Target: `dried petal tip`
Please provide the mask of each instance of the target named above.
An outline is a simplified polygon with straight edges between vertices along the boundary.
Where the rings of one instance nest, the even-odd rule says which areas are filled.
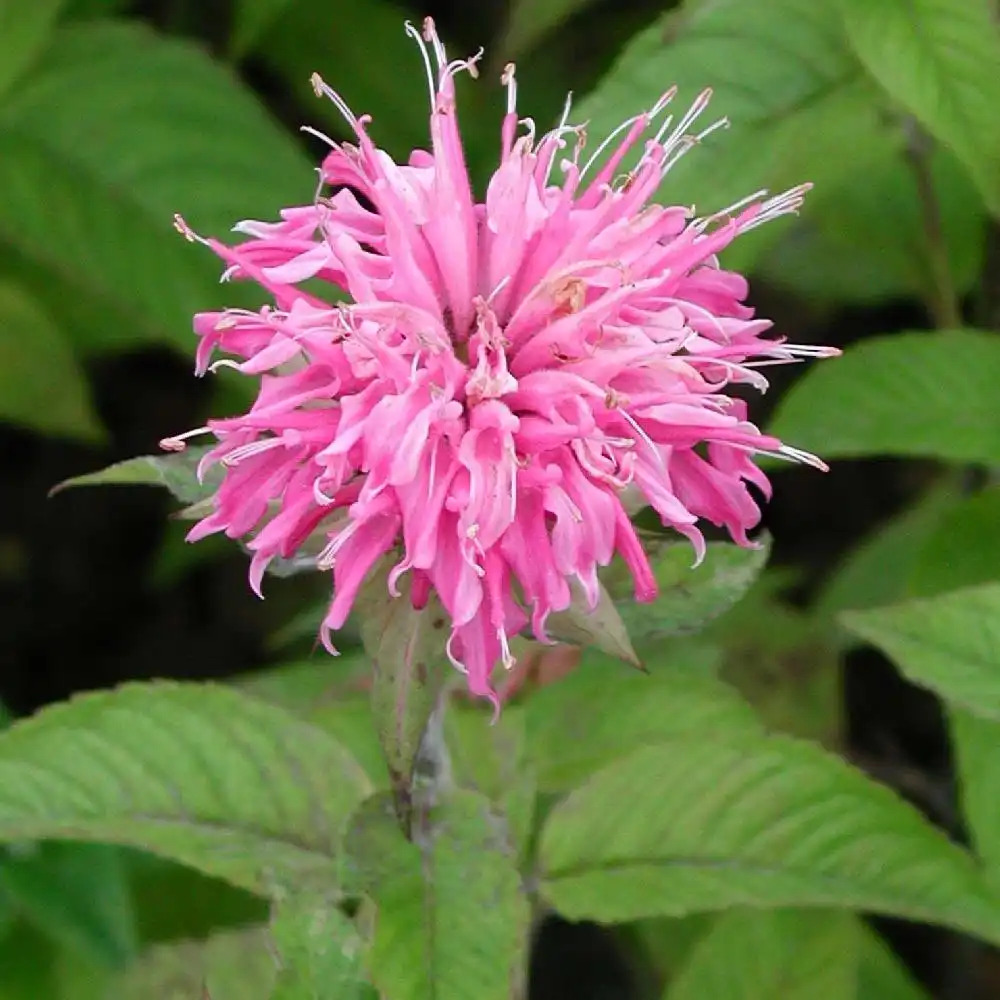
[[[474,694],[499,704],[491,679],[497,666],[513,667],[510,639],[526,628],[546,642],[545,620],[570,606],[574,591],[598,594],[597,572],[619,554],[631,572],[640,602],[656,597],[656,580],[628,514],[645,503],[704,556],[703,521],[725,528],[741,546],[761,516],[753,491],[771,488],[755,457],[767,455],[826,468],[820,460],[759,431],[733,386],[768,387],[761,367],[834,355],[835,349],[782,343],[746,304],[746,279],[719,266],[718,256],[740,233],[799,209],[808,184],[769,198],[763,191],[699,220],[688,208],[653,202],[670,167],[727,122],[701,122],[712,94],[706,89],[676,121],[665,112],[678,93],[672,86],[653,107],[627,120],[583,159],[584,129],[569,122],[570,101],[556,129],[538,137],[533,122],[518,119],[515,66],[503,68],[508,107],[501,123],[499,163],[480,198],[472,193],[457,124],[453,79],[463,69],[475,77],[479,56],[450,62],[433,22],[405,28],[418,45],[430,93],[429,146],[398,165],[367,136],[366,123],[315,73],[313,91],[334,103],[355,135],[350,145],[330,142],[315,200],[283,210],[277,222],[240,222],[237,246],[201,240],[178,215],[174,223],[185,238],[207,243],[224,261],[226,278],[255,281],[274,302],[256,312],[234,309],[196,316],[198,373],[227,365],[260,382],[257,400],[246,414],[209,422],[216,442],[198,467],[222,472],[212,512],[193,528],[192,539],[216,532],[249,540],[255,590],[272,559],[308,558],[333,577],[333,595],[319,638],[332,653],[331,633],[343,626],[363,582],[386,553],[394,553],[389,592],[409,573],[414,607],[424,607],[433,588],[450,618],[447,654]],[[188,434],[163,440],[167,450],[182,450]]]

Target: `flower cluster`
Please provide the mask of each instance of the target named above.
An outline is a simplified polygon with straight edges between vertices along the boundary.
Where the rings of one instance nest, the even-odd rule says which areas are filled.
[[[416,150],[402,166],[373,144],[365,126],[318,76],[314,88],[335,103],[356,135],[356,144],[331,142],[314,203],[284,210],[278,223],[240,222],[238,246],[204,240],[227,264],[227,277],[256,281],[273,299],[274,307],[198,314],[198,373],[226,364],[260,381],[259,395],[247,414],[208,422],[217,442],[201,463],[225,470],[210,514],[193,527],[191,540],[216,532],[250,540],[252,586],[258,590],[269,561],[291,557],[320,532],[326,539],[315,566],[333,573],[333,597],[323,625],[323,642],[345,622],[361,585],[378,559],[395,552],[386,587],[398,597],[401,576],[410,574],[410,598],[419,608],[434,588],[450,617],[449,656],[474,694],[493,698],[492,671],[512,662],[508,639],[527,627],[545,642],[547,616],[568,607],[576,589],[593,605],[599,594],[597,570],[618,554],[629,567],[640,602],[656,597],[656,581],[626,510],[638,499],[703,553],[702,520],[723,527],[742,545],[761,515],[748,483],[768,495],[768,481],[753,459],[764,453],[822,466],[822,462],[759,432],[730,386],[767,387],[759,366],[834,353],[766,337],[770,322],[753,317],[744,277],[720,268],[716,255],[741,233],[799,207],[807,185],[768,200],[762,192],[709,218],[651,202],[670,166],[723,122],[695,129],[709,101],[707,90],[676,123],[666,113],[675,91],[625,123],[587,156],[584,129],[562,122],[538,138],[532,122],[517,119],[514,66],[503,73],[509,101],[501,129],[500,162],[480,202],[471,189],[456,117],[454,79],[461,70],[475,75],[476,59],[450,62],[429,18],[420,32],[408,26],[424,57],[430,90],[430,151]],[[314,293],[319,281],[339,291],[328,301]],[[183,435],[163,442],[166,448],[184,448]]]

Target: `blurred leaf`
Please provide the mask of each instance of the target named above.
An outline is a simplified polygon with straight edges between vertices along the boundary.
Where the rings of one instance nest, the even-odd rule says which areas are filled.
[[[20,921],[0,939],[0,1000],[48,1000],[59,997],[55,964],[57,949],[53,942],[38,929],[26,922]]]
[[[904,332],[867,340],[849,349],[842,358],[813,367],[783,396],[768,432],[800,447],[821,453],[825,459],[887,454],[928,457],[965,462],[1000,462],[1000,409],[996,405],[996,386],[1000,381],[1000,340],[995,335],[969,330],[926,333]]]
[[[639,604],[633,598],[631,578],[621,561],[616,562],[604,575],[604,582],[615,599],[620,601],[619,609],[630,637],[636,644],[649,643],[667,636],[697,631],[729,609],[744,595],[766,564],[770,548],[770,539],[765,536],[757,548],[751,549],[725,543],[709,543],[704,561],[697,567],[693,566],[693,550],[687,542],[668,541],[661,537],[646,536],[643,543],[659,588],[659,593],[655,601]]]
[[[866,608],[890,603],[903,597],[926,540],[935,530],[955,502],[952,491],[947,488],[935,490],[864,538],[838,565],[816,599],[816,614],[823,619],[832,619],[842,611],[852,608]]]
[[[881,937],[867,925],[862,924],[860,961],[858,971],[857,1000],[930,1000],[929,995],[916,982],[900,960]]]
[[[398,161],[405,161],[411,149],[428,147],[430,108],[423,65],[417,44],[405,33],[405,24],[411,13],[387,0],[354,0],[350,3],[316,3],[311,0],[291,0],[270,26],[260,56],[288,81],[293,93],[312,98],[309,79],[317,71],[338,92],[357,115],[372,115],[371,135]],[[308,104],[309,124],[329,127],[334,137],[353,138],[350,127],[330,100],[313,100]]]
[[[270,1000],[377,1000],[374,990],[367,982],[362,968],[363,942],[351,920],[338,909],[334,901],[311,895],[300,897],[280,905],[271,928],[280,956],[281,970]]]
[[[811,744],[787,738],[731,733],[686,733],[642,749],[600,771],[553,809],[541,836],[542,893],[559,912],[573,920],[624,921],[658,914],[675,915],[738,906],[843,906],[951,926],[994,941],[1000,940],[1000,901],[985,886],[975,860],[889,790]]]
[[[189,941],[157,946],[147,951],[108,991],[106,1000],[238,1000],[270,1000],[277,975],[277,964],[269,935],[262,929],[217,934],[205,941]]]
[[[855,1000],[860,928],[850,914],[841,912],[778,910],[763,913],[735,910],[720,917],[708,934],[697,944],[691,959],[664,995],[667,1000]]]
[[[117,850],[103,845],[79,843],[49,843],[40,845],[26,845],[11,851],[0,863],[0,887],[6,889],[16,906],[40,929],[65,946],[76,950],[89,959],[108,966],[120,966],[133,956],[137,946],[135,923],[121,856]]]
[[[294,0],[237,0],[234,4],[232,34],[229,48],[231,56],[235,58],[243,57],[261,41],[266,31]]]
[[[0,0],[0,98],[7,90],[34,62],[53,29],[65,0]]]
[[[958,503],[945,511],[929,536],[916,552],[908,578],[907,594],[911,596],[930,596],[963,587],[1000,580],[1000,488],[993,487]]]
[[[846,612],[841,619],[848,629],[879,648],[896,663],[907,678],[934,691],[945,700],[985,718],[1000,720],[1000,584],[988,584],[954,591],[934,598],[916,600],[873,610]]]
[[[833,747],[839,743],[842,729],[842,698],[840,664],[827,632],[814,616],[785,601],[780,593],[785,586],[781,575],[772,572],[759,578],[743,599],[708,629],[706,636],[726,651],[719,675],[747,699],[768,728],[813,739]]]
[[[574,586],[573,603],[565,610],[551,614],[546,622],[546,629],[551,637],[562,642],[597,649],[634,666],[640,663],[621,615],[604,585],[600,584],[597,606],[591,610],[581,588]]]
[[[528,752],[537,769],[539,788],[547,792],[569,789],[604,765],[650,743],[668,743],[680,734],[701,734],[708,740],[731,732],[758,732],[761,726],[751,708],[727,685],[708,675],[701,666],[666,656],[647,675],[626,671],[607,657],[592,651],[584,654],[580,667],[557,683],[535,692],[526,705]]]
[[[0,310],[4,318],[0,333],[0,418],[43,432],[91,441],[100,439],[103,433],[92,403],[86,378],[62,332],[28,294],[14,285],[0,282]]]
[[[240,305],[252,300],[233,287],[218,288],[219,265],[208,251],[188,245],[171,230],[172,215],[180,210],[194,227],[220,233],[246,216],[273,216],[281,205],[309,202],[315,186],[307,160],[242,87],[197,47],[131,24],[91,21],[57,29],[33,74],[22,80],[0,108],[0,242],[31,266],[18,270],[48,294],[56,320],[88,337],[87,348],[118,346],[145,338],[192,347],[191,313],[228,301]],[[82,326],[76,316],[81,310],[92,318]]]
[[[926,130],[954,151],[967,167],[993,213],[1000,213],[1000,134],[996,127],[996,110],[1000,103],[1000,33],[993,5],[984,0],[881,0],[877,4],[864,0],[840,0],[850,44],[870,74],[902,108],[912,113]]]
[[[219,480],[219,469],[215,468],[209,472],[204,483],[199,483],[196,474],[197,465],[208,448],[188,448],[184,451],[163,455],[141,456],[116,463],[101,470],[67,479],[52,489],[50,496],[71,487],[107,485],[153,485],[165,487],[184,504],[193,504],[212,496],[217,488]]]
[[[634,37],[610,72],[574,113],[574,120],[588,120],[588,133],[603,140],[627,117],[653,105],[672,83],[680,87],[675,103],[678,118],[702,88],[713,87],[712,115],[726,115],[733,127],[710,138],[671,169],[662,194],[673,204],[694,204],[701,215],[717,211],[760,188],[776,190],[809,180],[825,188],[860,170],[870,156],[877,157],[894,142],[877,117],[871,90],[848,51],[835,5],[802,0],[721,0],[689,6],[666,15],[660,22]],[[726,266],[746,268],[755,254],[780,233],[780,227],[767,227],[737,242],[725,255]],[[842,156],[846,144],[858,155]]]
[[[405,842],[390,811],[378,807],[377,800],[363,807],[353,824],[347,840],[349,856],[370,878],[369,890],[378,907],[373,946],[369,957],[373,979],[378,989],[395,1000],[506,1000],[519,992],[514,988],[523,974],[528,928],[528,906],[503,828],[484,797],[472,792],[455,792],[423,818],[416,845]]]
[[[264,895],[282,884],[300,885],[312,879],[328,879],[339,847],[341,822],[370,787],[359,767],[331,737],[274,707],[220,686],[164,683],[126,685],[113,692],[80,696],[16,724],[0,737],[0,840],[58,837],[100,840],[145,848]]]
[[[126,858],[137,936],[144,947],[163,942],[206,937],[217,931],[265,923],[269,915],[268,903],[260,897],[220,879],[212,878],[194,869],[141,851],[121,849]]]
[[[508,8],[507,20],[499,49],[504,60],[510,60],[531,49],[548,34],[576,13],[595,2],[593,0],[512,0]]]
[[[931,271],[922,206],[911,166],[897,150],[887,149],[864,166],[864,184],[852,176],[832,188],[827,186],[811,195],[802,218],[766,251],[758,267],[761,275],[780,287],[792,289],[808,299],[868,304],[894,297],[925,295]],[[960,164],[948,150],[938,146],[930,155],[930,165],[952,277],[958,295],[968,294],[978,280],[983,255],[985,216],[980,197]]]

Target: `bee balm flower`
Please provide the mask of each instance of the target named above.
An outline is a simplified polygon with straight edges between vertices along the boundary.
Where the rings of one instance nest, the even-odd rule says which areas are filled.
[[[595,606],[599,593],[597,570],[619,554],[631,571],[638,601],[654,599],[657,583],[625,508],[637,496],[703,554],[702,520],[723,527],[742,545],[761,514],[747,484],[768,495],[768,482],[753,457],[767,453],[823,467],[818,460],[758,431],[731,385],[767,386],[758,366],[833,353],[765,337],[770,325],[744,303],[748,285],[740,275],[721,269],[715,256],[740,233],[799,207],[806,185],[769,200],[762,192],[709,218],[650,202],[671,165],[723,122],[695,130],[709,100],[707,90],[677,122],[665,115],[675,91],[624,124],[587,157],[583,130],[566,122],[537,139],[532,122],[517,120],[514,66],[503,73],[509,105],[501,127],[500,162],[479,202],[471,190],[456,118],[454,79],[461,70],[475,75],[475,60],[450,62],[429,18],[416,38],[426,66],[431,98],[430,151],[415,151],[403,166],[372,144],[365,125],[318,76],[314,89],[334,102],[356,135],[356,145],[334,143],[321,168],[322,191],[310,205],[284,209],[279,223],[241,222],[235,230],[248,238],[236,246],[205,240],[227,265],[227,277],[256,281],[275,301],[256,313],[234,309],[197,315],[197,372],[226,364],[261,382],[256,402],[245,415],[208,422],[218,442],[201,462],[224,469],[212,512],[192,529],[192,541],[218,531],[250,541],[252,586],[258,590],[268,562],[300,553],[307,539],[326,536],[315,566],[333,574],[333,597],[323,625],[324,643],[345,621],[362,583],[381,556],[397,553],[386,587],[395,596],[403,574],[411,575],[410,599],[420,607],[433,587],[450,617],[449,658],[467,676],[470,692],[495,699],[490,678],[497,663],[512,664],[508,639],[528,626],[544,642],[548,615],[568,608],[575,587]],[[324,282],[345,302],[321,296]],[[630,150],[636,165],[619,173]],[[182,449],[184,434],[163,444]],[[216,349],[231,357],[209,364]]]

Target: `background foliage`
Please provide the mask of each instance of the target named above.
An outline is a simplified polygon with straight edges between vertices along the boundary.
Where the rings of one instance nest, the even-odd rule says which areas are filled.
[[[1000,458],[1000,12],[987,0],[499,0],[479,3],[341,0],[0,0],[0,450],[0,586],[3,614],[0,727],[75,692],[157,677],[232,683],[129,685],[52,707],[0,736],[0,741],[0,1000],[343,998],[516,997],[530,966],[530,996],[746,1000],[972,1000],[1000,995],[1000,889],[1000,499],[995,481]],[[325,581],[306,575],[272,582],[263,606],[247,593],[243,555],[211,542],[187,549],[166,492],[71,490],[44,501],[53,484],[154,450],[157,439],[243,405],[246,388],[221,375],[199,383],[189,378],[191,315],[247,293],[218,283],[215,261],[173,233],[174,212],[209,234],[311,198],[318,145],[296,130],[304,122],[344,137],[333,107],[313,101],[307,77],[318,69],[357,110],[372,113],[374,137],[397,158],[426,141],[421,68],[401,23],[432,12],[455,54],[486,46],[483,80],[460,89],[468,160],[480,186],[497,157],[501,67],[516,58],[523,114],[554,122],[570,88],[597,138],[678,83],[681,102],[711,84],[715,109],[732,122],[670,174],[661,197],[711,211],[757,189],[815,182],[802,217],[757,230],[728,251],[724,263],[750,271],[754,301],[792,341],[843,345],[846,357],[808,370],[773,369],[775,388],[754,414],[779,435],[832,461],[831,474],[776,469],[770,558],[717,545],[694,575],[685,548],[657,542],[662,598],[649,618],[624,616],[647,677],[592,651],[569,677],[514,700],[494,729],[470,706],[455,705],[445,732],[459,787],[411,844],[401,836],[391,805],[392,779],[371,724],[359,633],[336,664],[312,650]],[[190,468],[140,459],[102,478],[163,486],[192,503]]]

